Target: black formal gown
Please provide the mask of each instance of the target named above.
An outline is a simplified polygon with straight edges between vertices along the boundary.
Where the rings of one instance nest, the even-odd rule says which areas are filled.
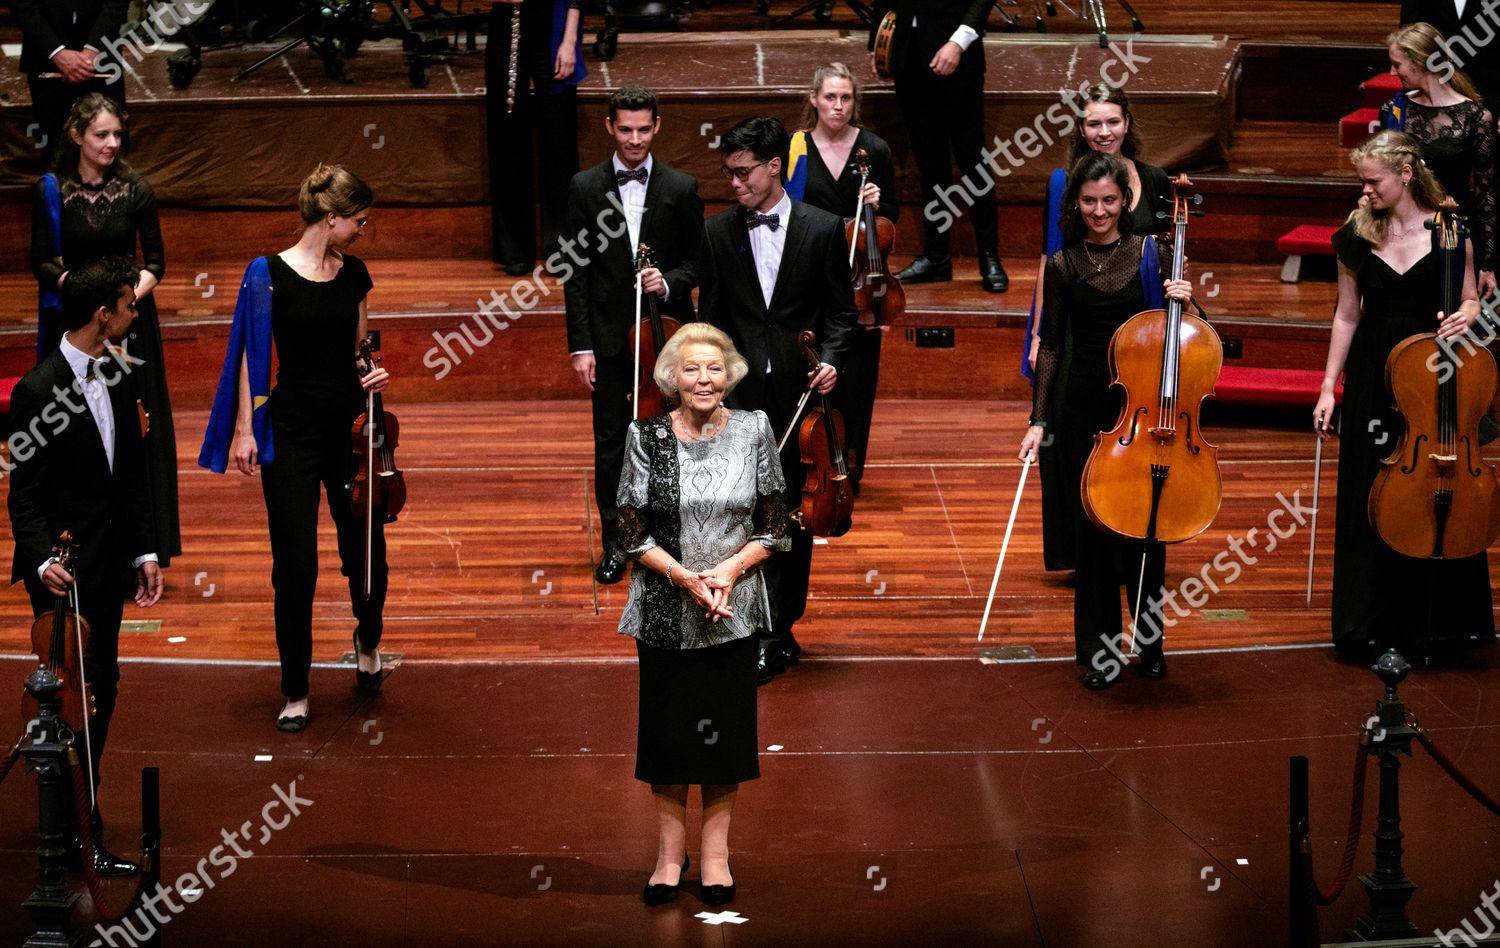
[[[1095,434],[1116,424],[1121,410],[1119,394],[1112,390],[1108,352],[1115,330],[1147,305],[1139,274],[1144,237],[1130,236],[1106,246],[1072,244],[1049,257],[1044,276],[1044,312],[1033,399],[1032,419],[1046,419],[1064,489],[1058,498],[1069,505],[1074,535],[1076,564],[1074,606],[1076,660],[1082,665],[1102,670],[1100,654],[1107,651],[1106,640],[1120,640],[1124,612],[1135,607],[1142,543],[1099,529],[1083,510],[1080,488]],[[1165,548],[1158,542],[1148,546],[1144,586],[1147,597],[1159,597],[1164,583]],[[1148,608],[1144,597],[1141,628],[1144,634],[1160,607]],[[1126,585],[1127,599],[1119,597],[1122,582]]]
[[[1491,111],[1469,99],[1452,106],[1438,107],[1407,101],[1406,130],[1421,142],[1423,158],[1448,194],[1457,202],[1464,213],[1475,244],[1474,258],[1477,270],[1495,269],[1495,200],[1492,187],[1495,163],[1495,124]]]
[[[850,354],[841,372],[831,399],[845,421],[845,454],[851,480],[858,489],[868,455],[869,436],[878,384],[881,344],[884,332],[877,327],[865,327],[852,335]],[[808,170],[803,201],[847,219],[857,206],[860,192],[860,177],[852,167],[843,168],[836,177],[808,132]],[[870,156],[870,181],[881,189],[881,199],[875,213],[894,222],[898,219],[900,206],[896,191],[891,150],[884,140],[869,131],[861,129],[850,151],[850,161],[863,148]]]
[[[140,261],[140,266],[160,280],[164,272],[164,251],[154,191],[145,178],[109,174],[101,185],[88,185],[72,179],[60,180],[62,261],[53,257],[51,230],[39,182],[36,190],[33,213],[31,261],[38,282],[53,288],[64,271],[110,254]],[[175,435],[158,313],[153,294],[137,301],[138,315],[124,344],[129,354],[134,394],[149,414],[149,431],[145,439],[149,491],[152,499],[156,551],[164,568],[181,551]],[[42,326],[49,353],[62,337],[62,326]]]
[[[1332,633],[1336,647],[1360,655],[1372,645],[1382,650],[1393,646],[1409,657],[1428,654],[1468,642],[1494,640],[1494,619],[1487,555],[1444,561],[1405,558],[1386,547],[1375,534],[1368,517],[1368,496],[1382,459],[1390,455],[1403,428],[1399,414],[1394,411],[1384,376],[1387,357],[1397,344],[1410,336],[1434,331],[1439,295],[1439,269],[1436,256],[1430,252],[1404,273],[1396,273],[1348,223],[1335,234],[1334,243],[1340,262],[1356,275],[1363,310],[1346,359],[1339,450],[1333,580]]]

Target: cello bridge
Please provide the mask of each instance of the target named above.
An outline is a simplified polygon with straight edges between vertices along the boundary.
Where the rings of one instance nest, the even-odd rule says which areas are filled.
[[[1173,439],[1177,432],[1176,427],[1153,427],[1148,430],[1151,435],[1161,441],[1167,441]]]

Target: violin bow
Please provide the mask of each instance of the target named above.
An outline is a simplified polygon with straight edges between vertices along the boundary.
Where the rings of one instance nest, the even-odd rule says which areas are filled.
[[[812,385],[810,383],[800,399],[789,424],[778,443],[778,454],[783,450],[792,432],[797,429],[797,425],[813,391]]]
[[[863,148],[856,156],[856,167],[860,174],[860,183],[859,194],[854,212],[854,239],[850,241],[848,264],[849,268],[853,270],[859,233],[862,225],[864,201],[863,192],[868,180],[868,155]]]
[[[636,275],[634,286],[634,324],[635,330],[634,367],[632,389],[632,400],[633,420],[639,420],[639,387],[641,360],[641,334],[640,330],[643,294],[641,271],[641,254],[642,247],[637,250],[635,265]]]
[[[1321,476],[1321,465],[1323,449],[1323,416],[1320,412],[1318,420],[1319,431],[1315,443],[1315,449],[1312,510],[1307,572],[1306,604],[1310,606],[1312,601],[1317,521],[1319,502],[1319,492]]]
[[[1132,611],[1132,621],[1129,629],[1130,645],[1130,654],[1134,655],[1139,653],[1137,638],[1142,601],[1144,594],[1144,576],[1148,552],[1147,540],[1142,539],[1141,563],[1138,575],[1137,591]]]
[[[992,578],[977,640],[982,642],[985,632],[1014,527],[1016,518],[1030,468],[1035,459],[1035,452],[1029,452],[1025,459],[1005,531],[996,567]]]
[[[81,602],[76,574],[73,568],[73,557],[74,541],[65,530],[60,539],[60,546],[53,551],[62,554],[59,561],[69,573],[74,574],[74,581],[67,593],[70,608],[74,615],[75,631],[75,646],[78,657],[78,677],[82,706],[82,723],[91,807],[97,810],[97,805],[92,748],[89,724],[90,708],[89,687],[83,657],[85,652],[83,642],[83,619],[81,613]]]
[[[364,558],[363,597],[367,601],[371,596],[372,577],[373,527],[373,495],[375,488],[375,396],[373,391],[366,389],[367,404],[365,429],[366,441],[366,520]],[[376,344],[373,337],[368,337],[363,341],[361,354],[364,360],[364,371],[360,374],[367,375],[374,369],[376,361],[374,354]]]

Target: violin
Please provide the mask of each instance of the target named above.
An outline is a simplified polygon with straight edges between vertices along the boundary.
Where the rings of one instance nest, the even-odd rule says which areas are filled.
[[[821,406],[809,408],[798,429],[798,444],[805,475],[801,493],[801,506],[789,516],[814,536],[839,537],[848,532],[851,522],[854,500],[843,451],[844,429],[842,417],[832,406],[828,395],[821,394]],[[813,332],[806,330],[799,333],[798,342],[811,371],[815,371],[822,362],[812,346],[816,338]]]
[[[1171,543],[1189,540],[1209,527],[1220,508],[1222,488],[1216,446],[1203,439],[1200,424],[1201,403],[1212,394],[1222,366],[1222,345],[1216,332],[1203,318],[1184,312],[1182,302],[1170,298],[1165,309],[1147,310],[1130,317],[1114,334],[1108,350],[1114,385],[1124,390],[1124,407],[1113,429],[1096,434],[1080,488],[1085,513],[1100,528],[1128,538]],[[1174,248],[1171,279],[1181,280],[1184,272],[1189,205],[1202,199],[1188,196],[1189,178],[1180,174],[1173,184]]]
[[[877,215],[873,206],[863,201],[863,190],[869,179],[869,154],[862,148],[856,152],[854,163],[860,177],[861,200],[855,217],[845,220],[846,239],[850,249],[850,268],[859,326],[874,327],[890,324],[904,314],[906,302],[903,285],[889,270],[888,258],[894,244],[895,226],[889,219]]]
[[[681,326],[677,319],[660,315],[658,294],[638,292],[636,319],[630,334],[629,344],[636,353],[636,375],[632,397],[635,407],[635,417],[640,418],[638,392],[643,388],[659,391],[653,380],[654,369],[658,358],[667,341]],[[649,247],[642,242],[638,247],[635,263],[636,274],[656,266]],[[672,398],[664,393],[660,397],[661,414],[670,413],[675,406]],[[648,315],[643,322],[639,308],[643,297]]]
[[[1478,427],[1496,392],[1497,372],[1495,357],[1484,347],[1468,346],[1456,352],[1456,340],[1440,340],[1435,333],[1422,333],[1396,344],[1386,361],[1385,376],[1396,408],[1406,424],[1392,454],[1382,461],[1368,498],[1368,512],[1374,532],[1395,552],[1411,558],[1449,559],[1473,556],[1486,550],[1500,534],[1500,515],[1494,466],[1482,460]],[[1455,313],[1462,304],[1463,275],[1466,265],[1464,226],[1451,198],[1437,210],[1433,223],[1440,269],[1440,308],[1445,315]]]
[[[377,514],[383,523],[395,522],[406,501],[406,487],[403,473],[397,468],[394,454],[399,438],[399,422],[395,415],[384,410],[381,392],[367,391],[366,411],[355,418],[351,431],[354,456],[358,459],[353,481],[348,485],[351,507],[355,515],[364,519],[366,526],[364,596],[370,595],[373,528]],[[381,364],[379,330],[361,340],[355,366],[360,376],[367,375]]]
[[[76,578],[75,584],[67,595],[57,597],[52,613],[36,619],[31,630],[32,650],[40,662],[60,681],[61,719],[73,732],[84,734],[85,744],[89,744],[88,725],[98,710],[85,677],[82,659],[89,647],[90,629],[78,610]],[[53,551],[57,563],[70,574],[74,574],[78,545],[69,531],[63,530]],[[35,720],[40,712],[38,703],[28,691],[22,697],[21,714],[23,722]],[[87,759],[92,769],[91,747]]]

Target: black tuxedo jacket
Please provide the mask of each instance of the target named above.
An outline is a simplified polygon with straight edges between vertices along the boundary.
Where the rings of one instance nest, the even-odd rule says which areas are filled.
[[[769,308],[765,305],[746,226],[747,210],[738,204],[707,220],[700,297],[700,317],[726,331],[749,364],[749,373],[731,395],[731,404],[749,410],[766,408],[767,359],[784,420],[807,387],[808,366],[796,342],[800,330],[815,332],[821,360],[842,370],[857,322],[842,218],[793,200],[781,263]]]
[[[616,184],[612,158],[574,175],[569,187],[566,238],[579,240],[578,256],[589,261],[564,282],[569,352],[591,350],[599,357],[613,356],[623,349],[634,319],[635,248],[632,244]],[[692,290],[698,284],[704,210],[694,178],[653,157],[639,239],[648,246],[668,286],[668,299],[661,304],[661,312],[684,323],[693,320]]]
[[[11,395],[12,453],[8,507],[15,545],[12,582],[37,579],[37,567],[50,556],[59,533],[68,529],[80,546],[76,569],[81,596],[86,601],[101,595],[129,595],[135,587],[134,558],[151,552],[151,504],[146,486],[140,423],[130,383],[118,361],[111,360],[101,369],[104,380],[116,380],[108,389],[115,425],[115,458],[112,472],[98,430],[82,393],[75,388],[75,377],[60,350],[56,349],[21,379]],[[54,386],[66,390],[66,401],[55,396]],[[19,439],[27,431],[30,445]]]
[[[1500,114],[1500,38],[1495,38],[1495,24],[1479,22],[1485,17],[1482,0],[1468,0],[1462,17],[1458,16],[1453,0],[1402,0],[1400,22],[1402,26],[1416,22],[1427,22],[1453,43],[1457,65],[1473,80],[1492,115]],[[1469,33],[1480,39],[1491,38],[1490,42],[1480,47],[1461,34],[1465,27],[1469,27]]]
[[[873,51],[876,33],[885,14],[894,10],[897,15],[896,27],[892,38],[891,61],[892,74],[898,77],[907,66],[926,67],[938,50],[951,39],[959,25],[967,25],[976,31],[982,40],[989,11],[994,5],[993,0],[875,0],[868,46]],[[975,41],[962,55],[955,76],[976,72],[983,74],[986,68],[982,41]],[[912,23],[914,16],[917,22],[914,30]]]
[[[106,49],[104,39],[116,39],[126,19],[128,0],[12,0],[12,8],[22,30],[23,44],[20,68],[27,76],[54,69],[49,55],[60,46],[76,51],[88,44],[103,53]]]

